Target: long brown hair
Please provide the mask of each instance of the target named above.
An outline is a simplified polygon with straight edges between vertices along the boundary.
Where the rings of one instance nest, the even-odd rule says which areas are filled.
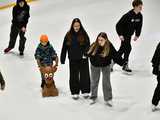
[[[73,26],[75,22],[78,22],[80,25],[80,30],[78,32],[78,41],[80,45],[84,45],[86,42],[87,39],[88,41],[88,35],[84,28],[83,29],[83,24],[82,26],[81,22],[79,18],[74,18],[76,19],[73,19],[70,29],[67,33],[66,35],[67,39],[67,45],[71,45],[73,33],[75,32]]]
[[[101,37],[105,39],[105,43],[103,47],[103,49],[101,53],[101,56],[104,57],[108,56],[110,51],[110,42],[108,38],[106,33],[104,32],[103,32],[99,33],[99,34],[96,39],[96,40],[90,47],[88,52],[86,53],[88,54],[92,54],[90,55],[95,56],[95,54],[96,54],[99,47],[100,47],[98,41],[98,37]]]

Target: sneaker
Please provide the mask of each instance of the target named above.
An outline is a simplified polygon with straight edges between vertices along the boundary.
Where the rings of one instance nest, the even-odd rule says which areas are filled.
[[[6,48],[4,51],[4,53],[8,53],[12,48]]]
[[[25,54],[22,52],[20,52],[20,56],[23,56]]]
[[[85,99],[89,98],[89,93],[83,93],[82,95]]]
[[[73,96],[72,94],[72,97],[74,100],[78,100],[79,99],[79,95],[78,94],[74,94]]]
[[[113,107],[113,103],[112,100],[107,100],[109,101],[105,101],[105,105],[107,105],[109,107]]]
[[[160,108],[154,105],[152,105],[152,112],[159,111],[160,111]]]
[[[127,72],[132,72],[132,70],[128,67],[128,63],[125,63],[122,68],[122,70],[126,71]]]

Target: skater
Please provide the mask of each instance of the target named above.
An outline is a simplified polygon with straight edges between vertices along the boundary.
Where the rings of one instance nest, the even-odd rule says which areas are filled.
[[[57,68],[58,64],[58,57],[54,49],[50,43],[48,39],[48,36],[46,35],[41,35],[40,39],[40,43],[37,48],[35,54],[35,58],[37,61],[37,63],[41,73],[42,83],[41,81],[41,86],[42,90],[45,84],[45,82],[44,77],[45,77],[42,73],[42,71],[41,71],[43,67],[51,66],[52,67]],[[55,61],[55,65],[54,63]]]
[[[158,104],[160,100],[160,43],[159,43],[156,49],[151,62],[152,62],[153,72],[153,74],[157,76],[157,82],[158,82],[156,87],[154,93],[152,100],[152,111],[160,110],[160,108],[158,108]]]
[[[10,39],[8,47],[4,50],[4,53],[7,53],[12,50],[15,46],[16,41],[18,34],[20,38],[19,45],[19,52],[20,56],[23,56],[24,54],[25,45],[26,39],[25,34],[28,21],[28,20],[30,16],[29,12],[30,8],[26,1],[24,0],[17,0],[16,4],[13,8],[12,15],[13,16],[11,28],[10,35]]]
[[[1,73],[0,71],[0,89],[3,90],[5,89],[5,82]]]
[[[120,56],[124,55],[123,59],[125,60],[125,63],[123,67],[122,66],[122,70],[129,72],[132,72],[132,70],[128,67],[129,57],[132,47],[131,46],[131,38],[134,33],[135,33],[135,35],[133,39],[134,41],[138,41],[137,40],[139,37],[141,33],[142,23],[143,21],[143,17],[141,13],[143,2],[140,0],[134,0],[132,3],[133,9],[129,11],[129,12],[122,16],[122,17],[118,22],[116,25],[116,30],[118,34],[121,41],[121,45],[119,50],[118,52]]]
[[[91,45],[87,53],[90,58],[91,66],[91,96],[90,98],[94,104],[95,100],[96,102],[98,91],[98,86],[100,77],[100,73],[102,72],[102,76],[103,90],[104,100],[107,106],[112,107],[112,89],[110,81],[110,67],[111,61],[112,59],[121,66],[124,64],[124,60],[119,56],[118,57],[117,52],[114,47],[108,39],[107,34],[103,32],[101,32],[97,37],[96,41]]]
[[[67,33],[64,39],[64,40],[61,52],[61,64],[65,64],[66,54],[68,51],[69,65],[70,73],[70,77],[69,81],[70,89],[72,96],[73,99],[77,100],[79,97],[80,92],[81,92],[83,97],[86,98],[90,97],[89,96],[90,90],[90,83],[89,66],[88,59],[85,53],[86,53],[86,51],[90,45],[90,41],[88,36],[86,32],[83,27],[79,18],[75,18],[72,22],[70,30]]]

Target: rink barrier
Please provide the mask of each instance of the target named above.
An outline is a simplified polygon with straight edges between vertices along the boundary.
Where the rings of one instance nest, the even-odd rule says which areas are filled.
[[[17,3],[15,2],[10,2],[10,3],[2,5],[1,7],[0,5],[0,10],[8,8],[13,6]],[[26,2],[31,2],[36,1],[38,0],[26,0]]]

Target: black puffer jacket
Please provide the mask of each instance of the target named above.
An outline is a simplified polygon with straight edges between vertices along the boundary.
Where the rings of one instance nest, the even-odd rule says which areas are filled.
[[[12,20],[13,25],[15,25],[20,28],[25,27],[26,27],[26,26],[28,22],[28,20],[30,16],[29,12],[30,8],[28,4],[27,5],[27,1],[26,3],[24,0],[25,4],[23,7],[20,7],[18,3],[13,7],[12,14],[13,19]]]
[[[160,70],[159,71],[160,59],[160,42],[157,46],[152,59],[151,61],[153,69],[153,74],[158,75],[158,74]]]

